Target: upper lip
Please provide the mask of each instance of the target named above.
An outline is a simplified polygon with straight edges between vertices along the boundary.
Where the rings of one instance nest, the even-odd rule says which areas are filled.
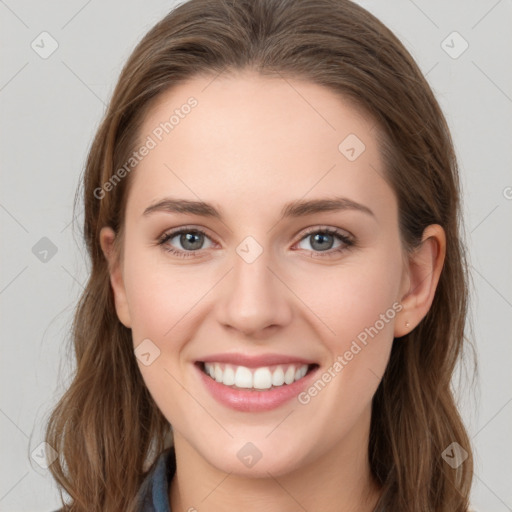
[[[198,360],[198,362],[207,362],[212,363],[216,362],[223,363],[228,363],[239,366],[243,366],[251,368],[283,364],[306,364],[310,365],[317,364],[313,361],[294,356],[279,354],[268,354],[252,355],[252,356],[240,353],[222,353],[206,356]]]

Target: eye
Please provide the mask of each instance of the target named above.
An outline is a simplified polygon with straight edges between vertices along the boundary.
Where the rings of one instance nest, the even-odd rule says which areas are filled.
[[[158,242],[165,250],[179,257],[197,257],[195,253],[204,248],[203,245],[205,239],[211,240],[210,239],[205,232],[197,228],[188,228],[184,227],[164,234],[160,238]],[[170,244],[174,239],[181,245],[184,249],[177,249]]]
[[[184,258],[199,256],[200,251],[209,247],[203,247],[205,240],[211,240],[205,232],[198,228],[193,228],[183,227],[178,229],[165,233],[158,239],[158,245],[162,246],[164,250],[176,256]],[[306,248],[305,249],[312,252],[315,257],[328,257],[338,254],[354,245],[354,240],[344,232],[336,228],[324,227],[321,228],[317,227],[308,231],[300,240],[298,244],[308,241],[312,249]],[[333,244],[338,240],[339,245],[333,248]],[[182,248],[176,248],[176,244],[181,245]]]
[[[308,231],[299,243],[307,241],[312,249],[304,248],[307,250],[312,250],[315,257],[327,257],[338,254],[343,251],[354,245],[354,240],[344,232],[335,228],[324,227],[326,228],[315,228]],[[333,245],[337,239],[340,244],[333,249]]]

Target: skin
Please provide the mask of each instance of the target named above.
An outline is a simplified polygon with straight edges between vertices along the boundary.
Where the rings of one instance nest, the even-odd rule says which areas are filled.
[[[161,353],[148,367],[138,362],[145,383],[162,412],[173,426],[178,470],[168,490],[172,511],[201,510],[294,511],[301,507],[310,511],[372,511],[380,490],[372,478],[368,461],[368,443],[372,398],[385,371],[393,341],[413,329],[430,309],[444,259],[445,239],[441,226],[428,226],[421,247],[411,254],[405,253],[400,237],[396,196],[386,181],[376,139],[376,127],[372,119],[323,87],[303,81],[265,77],[247,71],[215,78],[199,76],[162,94],[147,115],[140,133],[141,141],[193,95],[199,103],[138,165],[134,172],[128,197],[121,259],[113,251],[114,233],[108,226],[101,229],[101,245],[111,268],[111,281],[119,320],[132,331],[135,348],[148,337]],[[293,399],[275,410],[253,413],[234,411],[216,402],[200,380],[192,363],[216,352],[271,353],[298,355],[318,362],[320,377],[366,327],[372,326],[396,302],[403,307],[321,392],[304,405]],[[373,215],[354,210],[320,212],[308,216],[278,220],[284,204],[297,199],[329,198],[336,194],[371,208]],[[184,226],[203,229],[207,234],[195,257],[179,258],[156,243],[163,233]],[[182,213],[157,212],[144,216],[144,209],[166,196],[210,202],[223,214],[223,220]],[[305,229],[335,227],[357,240],[355,245],[333,254],[343,243],[334,237],[325,243],[325,256]],[[348,134],[355,134],[367,147],[355,161],[349,161],[337,148]],[[263,253],[249,265],[235,250],[248,235],[261,246]],[[249,441],[263,454],[253,467],[245,467],[236,454]],[[178,250],[187,251],[178,235],[165,243]]]

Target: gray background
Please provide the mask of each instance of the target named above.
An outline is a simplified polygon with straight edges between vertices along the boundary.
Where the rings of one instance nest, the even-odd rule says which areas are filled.
[[[2,173],[0,195],[1,244],[0,299],[2,318],[0,425],[1,438],[0,511],[51,511],[59,505],[57,491],[48,471],[35,462],[48,412],[68,384],[73,362],[65,348],[74,306],[88,271],[78,231],[71,224],[73,199],[88,148],[124,62],[141,36],[175,4],[170,1],[108,1],[90,0],[46,1],[0,0],[2,62],[0,80]],[[512,282],[511,247],[512,178],[510,145],[512,132],[512,2],[508,0],[456,1],[396,0],[392,1],[362,0],[358,2],[371,11],[399,36],[425,73],[447,117],[458,154],[464,190],[464,206],[473,280],[472,318],[480,368],[479,385],[475,390],[465,383],[460,394],[462,410],[476,450],[475,484],[472,499],[474,508],[480,512],[512,511],[512,445],[510,438],[512,414],[511,355]],[[39,34],[46,30],[59,46],[46,60],[30,46],[34,40],[39,52],[48,51],[53,41]],[[456,58],[466,43],[451,34],[456,30],[470,46]]]

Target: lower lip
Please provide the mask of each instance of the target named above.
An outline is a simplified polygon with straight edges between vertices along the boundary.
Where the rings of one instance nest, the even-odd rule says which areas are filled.
[[[202,380],[209,391],[218,402],[226,406],[241,412],[257,412],[273,410],[295,397],[307,387],[318,370],[318,365],[309,371],[304,377],[288,385],[284,385],[273,389],[260,391],[251,389],[245,390],[232,388],[216,381],[209,376],[200,368],[199,364],[193,364],[200,374]]]

